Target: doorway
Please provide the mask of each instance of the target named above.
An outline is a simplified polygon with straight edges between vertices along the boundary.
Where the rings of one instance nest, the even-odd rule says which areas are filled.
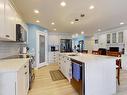
[[[47,51],[48,53],[47,45],[47,41],[48,43],[47,38],[47,33],[40,31],[38,32],[37,33],[37,48],[36,51],[37,49],[36,54],[37,59],[36,57],[37,68],[43,67],[43,66],[47,65]]]

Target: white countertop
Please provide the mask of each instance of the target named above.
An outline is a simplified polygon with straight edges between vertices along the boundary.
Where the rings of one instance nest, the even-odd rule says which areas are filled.
[[[81,62],[94,62],[94,61],[98,63],[99,62],[100,64],[100,60],[102,62],[112,59],[115,60],[119,58],[117,57],[108,56],[98,55],[88,54],[78,53],[77,56],[68,56],[71,54],[75,54],[73,53],[62,53],[60,54],[64,54],[64,55],[69,57],[69,58],[77,60]]]
[[[0,60],[0,73],[11,72],[15,72],[19,70],[23,65],[29,61],[29,58],[19,58],[15,59],[8,59]]]

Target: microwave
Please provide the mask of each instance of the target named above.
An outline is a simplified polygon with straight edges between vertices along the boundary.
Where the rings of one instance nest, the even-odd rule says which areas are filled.
[[[27,40],[27,32],[21,24],[16,24],[16,41],[19,42],[26,42]]]

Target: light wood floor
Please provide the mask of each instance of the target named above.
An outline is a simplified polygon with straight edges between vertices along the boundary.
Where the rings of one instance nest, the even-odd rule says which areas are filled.
[[[52,81],[52,80],[49,73],[50,70],[56,70],[58,69],[58,65],[57,64],[53,64],[42,68],[38,70],[36,70],[35,75],[36,73],[36,78],[33,83],[32,89],[30,90],[28,95],[78,95],[77,93],[73,88],[68,82],[68,81],[64,79],[65,80],[55,81],[56,82]],[[127,95],[127,71],[123,70],[121,72],[121,81],[120,79],[121,85],[119,86],[117,86],[117,94],[114,95]]]
[[[121,70],[120,77],[120,86],[117,85],[117,94],[115,95],[127,95],[127,71],[125,70]]]
[[[52,80],[49,73],[50,70],[56,70],[58,69],[58,65],[54,64],[52,65],[51,65],[44,67],[40,69],[35,72],[36,74],[36,79],[34,80],[32,89],[30,90],[28,95],[78,95],[77,93],[73,88],[68,82],[66,79],[58,81],[54,81],[56,82],[52,81]]]

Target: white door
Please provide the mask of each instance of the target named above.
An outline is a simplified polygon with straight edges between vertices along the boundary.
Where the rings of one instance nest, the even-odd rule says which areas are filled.
[[[47,33],[40,31],[41,32],[37,32],[37,55],[35,56],[37,56],[36,60],[37,64],[37,68],[39,68],[43,66],[47,65],[47,50],[48,52],[47,45],[47,41],[48,43],[47,38]]]

